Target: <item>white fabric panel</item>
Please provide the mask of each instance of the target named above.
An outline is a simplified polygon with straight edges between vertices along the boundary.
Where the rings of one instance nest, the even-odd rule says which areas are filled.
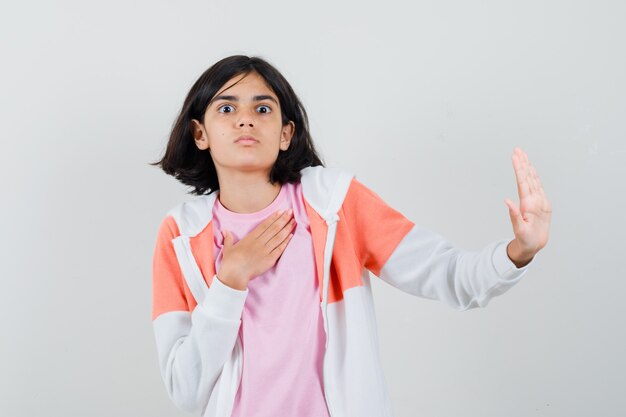
[[[208,312],[202,305],[198,305],[193,312],[175,311],[159,315],[153,322],[153,326],[162,377],[168,393],[174,404],[183,410],[190,411],[202,410],[208,404],[210,395],[213,408],[231,407],[239,382],[242,363],[240,342],[238,336],[241,320],[221,317]],[[222,415],[214,410],[213,416]]]
[[[180,203],[168,212],[175,220],[178,226],[181,235],[190,237],[194,237],[203,230],[212,218],[212,209],[214,202],[218,195],[219,191],[215,191],[210,194],[206,195],[197,196],[192,200]]]
[[[456,248],[442,236],[416,224],[402,240],[381,270],[380,278],[396,288],[416,296],[441,301],[453,308],[460,310],[486,306],[492,298],[505,292],[518,282],[535,260],[521,268],[516,268],[506,253],[506,246],[511,239],[504,239],[492,242],[478,252],[472,252]]]
[[[181,235],[171,240],[172,241],[176,256],[184,278],[197,304],[202,304],[208,291],[208,287],[205,282],[200,269],[195,259],[191,250],[190,244],[188,236]]]
[[[307,167],[302,170],[302,176],[301,180],[303,193],[305,198],[314,210],[327,221],[332,219],[337,213],[343,202],[351,181],[354,175],[348,171],[342,169],[330,167],[314,166],[316,167]]]
[[[368,271],[364,269],[363,278],[363,286],[353,287],[345,292],[343,301],[328,304],[327,309],[329,328],[329,342],[324,369],[326,376],[329,408],[333,417],[393,417],[393,412],[381,364],[380,358],[376,320]]]

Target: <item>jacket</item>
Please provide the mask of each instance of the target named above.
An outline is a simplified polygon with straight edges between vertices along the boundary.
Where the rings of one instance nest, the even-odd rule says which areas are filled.
[[[323,368],[324,392],[330,417],[392,417],[393,413],[379,356],[377,326],[370,279],[370,272],[394,287],[415,296],[440,301],[457,310],[485,307],[492,298],[505,292],[518,282],[535,260],[518,269],[505,253],[509,239],[494,241],[478,252],[468,252],[455,247],[443,237],[414,223],[388,205],[347,171],[318,166],[303,168],[301,180],[306,210],[309,217],[326,339]],[[214,192],[180,204],[169,211],[160,228],[153,260],[153,309],[152,320],[162,378],[171,399],[181,410],[201,412],[202,417],[230,417],[242,370],[242,345],[238,335],[245,297],[234,297],[220,285],[211,285],[216,278],[213,254],[212,208],[218,193]]]

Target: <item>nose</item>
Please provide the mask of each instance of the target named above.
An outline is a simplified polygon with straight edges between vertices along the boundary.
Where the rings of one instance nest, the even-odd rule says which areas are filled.
[[[242,111],[239,119],[238,124],[241,127],[248,125],[249,127],[253,127],[254,125],[254,119],[250,112]]]

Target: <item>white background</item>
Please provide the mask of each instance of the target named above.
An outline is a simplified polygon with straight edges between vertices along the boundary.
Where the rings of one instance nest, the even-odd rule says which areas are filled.
[[[626,157],[626,7],[622,1],[510,1],[310,1],[267,0],[263,1],[71,1],[5,2],[0,9],[1,58],[0,73],[2,145],[0,175],[2,189],[0,395],[0,416],[183,416],[170,401],[161,380],[151,326],[151,261],[158,227],[169,208],[192,197],[187,188],[148,163],[161,157],[170,129],[193,81],[215,61],[232,54],[260,55],[274,65],[287,77],[309,113],[312,135],[327,165],[345,168],[410,219],[441,234],[463,249],[478,250],[495,239],[514,236],[504,198],[518,199],[511,157],[515,145],[526,150],[554,207],[550,241],[521,283],[483,308],[459,313],[438,302],[413,297],[373,279],[383,365],[397,417],[508,416],[626,416],[624,225]]]

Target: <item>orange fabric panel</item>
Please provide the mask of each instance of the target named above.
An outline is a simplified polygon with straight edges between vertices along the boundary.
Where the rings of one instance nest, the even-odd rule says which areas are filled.
[[[331,264],[329,291],[329,303],[339,301],[343,299],[343,293],[347,290],[353,287],[362,285],[361,274],[363,270],[363,266],[356,254],[355,249],[355,240],[354,236],[359,233],[359,230],[351,230],[352,224],[346,221],[346,212],[342,206],[338,213],[339,218],[333,250],[333,260]]]
[[[384,265],[402,239],[415,224],[402,214],[388,205],[375,193],[357,180],[353,178],[340,213],[340,226],[343,222],[343,229],[349,231],[351,242],[346,238],[346,248],[342,249],[347,252],[348,246],[352,247],[360,263],[378,277]]]
[[[339,218],[333,250],[333,257],[330,268],[330,276],[328,302],[331,303],[343,300],[343,293],[353,287],[362,285],[361,274],[365,267],[377,276],[387,260],[402,239],[415,224],[399,212],[388,205],[376,194],[357,180],[353,178],[343,204],[338,214]],[[305,198],[305,205],[310,222],[321,300],[323,287],[323,259],[326,240],[327,226],[324,220],[308,203]]]
[[[190,238],[190,244],[193,256],[200,269],[207,286],[210,287],[215,274],[214,249],[213,222],[209,222],[207,226],[199,233],[195,236]]]
[[[329,284],[328,303],[332,303],[343,299],[343,291],[355,285],[360,285],[360,271],[353,249],[347,250],[345,244],[337,244],[337,237],[333,250],[333,258],[331,262]],[[323,272],[324,254],[328,227],[324,219],[311,207],[306,199],[304,199],[305,206],[309,220],[313,243],[317,277],[319,288],[319,295],[320,303],[323,298]],[[346,233],[338,227],[337,236],[339,241],[344,241]],[[340,282],[340,278],[344,280]]]
[[[167,216],[162,222],[159,229],[155,246],[153,258],[153,298],[152,321],[161,314],[170,311],[191,311],[187,301],[193,298],[189,289],[183,277],[175,252],[172,240],[180,235],[176,222],[172,216]]]

